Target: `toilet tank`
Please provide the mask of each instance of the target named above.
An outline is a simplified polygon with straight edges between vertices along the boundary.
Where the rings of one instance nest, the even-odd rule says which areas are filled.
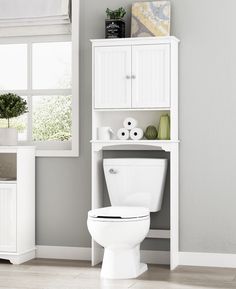
[[[167,159],[128,158],[115,158],[111,159],[104,159],[103,164],[106,182],[110,201],[112,206],[130,206],[147,207],[152,213],[161,210],[164,189],[167,169],[168,161]]]

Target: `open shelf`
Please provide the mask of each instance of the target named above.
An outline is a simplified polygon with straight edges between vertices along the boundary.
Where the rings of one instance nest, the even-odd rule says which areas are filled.
[[[145,144],[149,145],[149,144],[153,145],[154,144],[171,143],[179,143],[179,140],[148,140],[142,139],[144,140],[91,140],[91,143],[100,143],[117,144]]]
[[[154,110],[117,110],[111,111],[113,110],[97,110],[93,112],[93,119],[92,140],[99,140],[98,137],[97,131],[99,127],[110,127],[114,133],[111,136],[111,141],[118,141],[117,134],[118,130],[124,126],[123,123],[127,117],[132,117],[138,121],[137,127],[142,129],[145,133],[146,128],[150,125],[154,126],[158,129],[160,118],[163,115],[169,114],[171,119],[171,123],[170,130],[172,140],[176,140],[178,137],[178,130],[174,122],[172,122],[172,111],[168,109],[165,110],[161,109]],[[152,141],[142,139],[141,141],[151,144]],[[127,140],[132,142],[134,140]]]
[[[0,183],[11,183],[16,182],[17,176],[17,154],[15,153],[2,153],[0,150]]]
[[[141,112],[148,111],[167,111],[167,112],[171,110],[171,108],[169,107],[161,108],[163,107],[160,107],[156,108],[105,108],[101,109],[95,108],[94,111],[97,112],[103,112],[101,111],[106,112],[106,111],[108,112],[123,111],[127,112],[132,111],[143,111]]]
[[[132,140],[111,140],[107,141],[99,140],[91,140],[91,142],[94,146],[94,150],[96,151],[103,150],[165,150],[169,151],[172,145],[178,144],[179,140],[174,141],[172,140],[136,140],[138,141]]]
[[[0,184],[16,184],[17,182],[17,180],[10,180],[6,181],[0,181]]]
[[[161,116],[166,114],[170,114],[170,110],[165,110],[161,109],[159,110],[121,110],[123,111],[117,110],[113,110],[115,111],[110,110],[98,111],[99,110],[94,111],[93,118],[93,122],[97,124],[93,126],[93,140],[97,139],[97,128],[106,126],[111,127],[114,133],[113,137],[112,135],[112,140],[116,140],[117,138],[117,131],[121,128],[123,127],[123,123],[124,121],[127,117],[131,117],[137,120],[138,124],[137,123],[137,127],[141,128],[144,132],[147,127],[147,126],[152,125],[156,127],[157,129],[160,119]]]
[[[27,150],[36,148],[33,146],[24,145],[26,146],[21,145],[23,146],[0,146],[0,153],[16,153],[20,150]]]

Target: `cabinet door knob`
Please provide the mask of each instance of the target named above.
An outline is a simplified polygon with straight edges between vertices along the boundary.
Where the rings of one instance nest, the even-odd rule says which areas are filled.
[[[132,79],[136,79],[136,76],[134,75],[132,75]]]
[[[131,76],[130,75],[126,75],[126,79],[131,79]]]

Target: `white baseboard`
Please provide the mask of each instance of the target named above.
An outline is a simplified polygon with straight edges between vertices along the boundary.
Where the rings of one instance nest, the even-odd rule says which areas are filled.
[[[39,258],[59,259],[72,260],[83,260],[90,261],[91,259],[91,248],[75,247],[52,246],[37,246],[36,253],[36,257]],[[153,264],[170,264],[170,252],[168,251],[157,251],[141,250],[141,261],[146,263]]]
[[[236,268],[236,254],[230,254],[210,253],[206,253],[186,252],[179,252],[179,265],[194,266],[218,267],[231,268]]]
[[[187,252],[179,252],[179,265],[194,266],[219,267],[232,268],[236,268],[236,254],[205,253]],[[50,246],[49,246],[36,246],[36,257],[39,258],[60,259],[71,260],[82,260],[91,261],[91,248],[77,247]],[[141,250],[141,261],[146,263],[153,264],[163,264],[170,265],[170,251],[159,251],[145,250]]]
[[[36,256],[36,250],[34,247],[33,249],[19,253],[0,253],[0,259],[2,259],[9,260],[12,264],[17,265],[21,264],[35,258]]]
[[[91,259],[91,248],[79,247],[74,247],[54,246],[37,246],[36,249],[36,257],[39,258],[59,259],[72,260],[83,260],[90,261]]]

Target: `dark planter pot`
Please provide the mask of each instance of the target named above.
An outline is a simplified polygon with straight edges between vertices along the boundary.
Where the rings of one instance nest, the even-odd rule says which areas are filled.
[[[105,22],[105,37],[108,38],[125,38],[125,23],[123,20],[119,19],[106,19]]]

